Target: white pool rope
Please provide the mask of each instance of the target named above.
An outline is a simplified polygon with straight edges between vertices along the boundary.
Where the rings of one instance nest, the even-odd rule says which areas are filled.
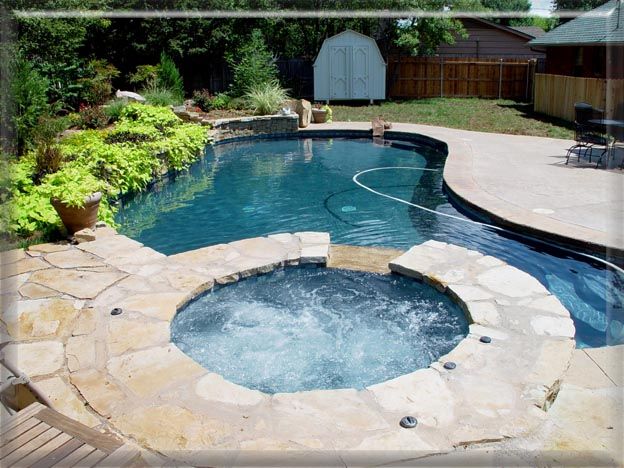
[[[375,190],[358,181],[359,176],[370,172],[386,170],[412,170],[438,172],[438,169],[433,169],[417,167],[393,166],[391,167],[380,167],[364,170],[356,173],[352,179],[355,184],[366,190],[379,196],[383,197],[441,216],[486,227],[534,242],[549,246],[574,255],[585,257],[603,264],[615,270],[624,275],[624,269],[612,263],[598,257],[580,252],[546,241],[529,236],[497,226],[441,212],[401,199]]]

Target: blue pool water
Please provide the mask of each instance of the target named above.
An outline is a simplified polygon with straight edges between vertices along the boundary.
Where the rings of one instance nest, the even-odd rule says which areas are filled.
[[[313,230],[331,232],[332,243],[393,247],[404,249],[431,239],[457,244],[498,257],[534,276],[562,301],[573,315],[578,347],[624,343],[623,278],[616,273],[557,250],[545,251],[543,246],[527,244],[487,227],[437,215],[387,199],[358,187],[351,179],[357,172],[373,168],[395,166],[424,167],[435,171],[386,170],[362,174],[358,181],[379,191],[441,212],[464,217],[449,201],[443,190],[442,173],[445,155],[424,147],[414,151],[373,144],[369,139],[304,139],[260,140],[208,147],[204,158],[171,182],[165,183],[128,201],[117,216],[121,232],[165,254],[171,254],[214,244],[275,233]]]
[[[196,300],[177,314],[171,325],[171,339],[180,349],[209,370],[220,374],[232,382],[269,393],[299,391],[317,389],[362,388],[423,368],[455,347],[468,333],[468,324],[463,311],[446,296],[426,285],[404,277],[320,268],[290,268],[229,285]]]

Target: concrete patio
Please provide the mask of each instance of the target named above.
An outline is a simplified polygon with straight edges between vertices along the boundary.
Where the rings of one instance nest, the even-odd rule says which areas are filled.
[[[567,148],[573,145],[574,141],[547,138],[477,132],[422,125],[395,123],[391,130],[425,135],[447,143],[449,150],[444,172],[444,180],[452,192],[464,202],[494,219],[498,223],[543,237],[570,242],[604,254],[607,249],[611,255],[624,256],[624,170],[613,168],[606,170],[582,161],[580,165],[573,156],[569,165],[565,164]],[[299,132],[311,132],[317,130],[370,130],[370,122],[336,122],[328,124],[313,124]]]

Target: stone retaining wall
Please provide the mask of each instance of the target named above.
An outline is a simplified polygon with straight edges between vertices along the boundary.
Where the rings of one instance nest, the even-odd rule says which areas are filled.
[[[213,122],[214,136],[215,142],[234,137],[249,136],[259,134],[286,133],[298,132],[298,114],[292,114],[290,115],[279,115],[267,116],[247,117],[231,119],[220,119]]]

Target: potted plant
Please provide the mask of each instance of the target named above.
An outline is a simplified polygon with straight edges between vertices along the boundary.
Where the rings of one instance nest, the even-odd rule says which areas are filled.
[[[47,176],[44,181],[45,190],[50,197],[50,202],[57,212],[70,235],[85,228],[93,229],[97,221],[98,211],[102,195],[102,191],[106,188],[106,184],[95,177],[86,170],[75,166],[67,166],[59,171]]]
[[[331,108],[327,104],[323,105],[317,103],[315,108],[312,109],[312,113],[313,117],[315,123],[331,123],[332,119],[332,115],[333,113]]]

